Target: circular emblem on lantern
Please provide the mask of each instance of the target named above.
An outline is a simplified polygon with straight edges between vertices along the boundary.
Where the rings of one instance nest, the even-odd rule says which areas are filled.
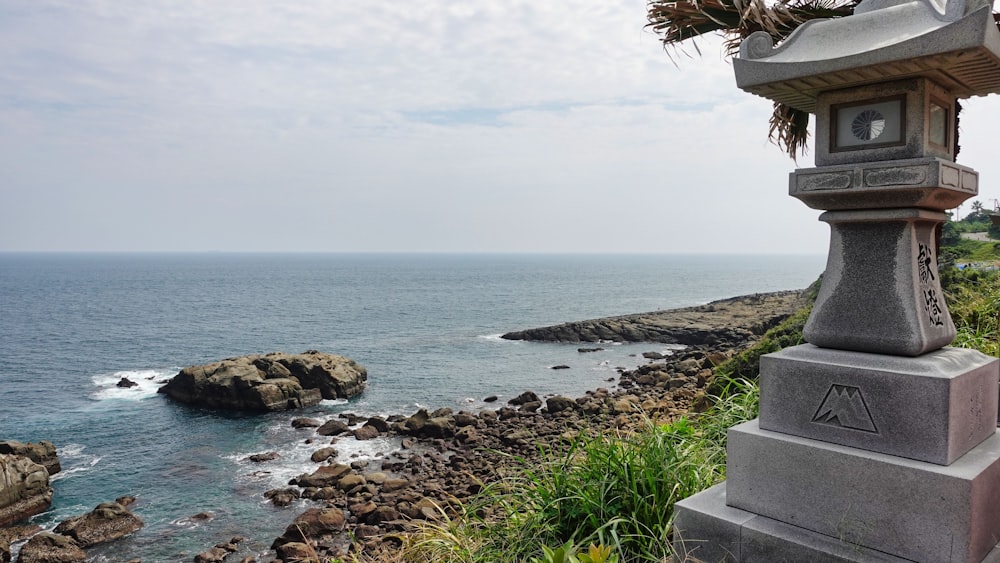
[[[862,141],[869,141],[877,139],[882,133],[886,126],[886,119],[879,111],[872,109],[866,109],[857,114],[852,121],[851,126],[851,131],[856,138]]]

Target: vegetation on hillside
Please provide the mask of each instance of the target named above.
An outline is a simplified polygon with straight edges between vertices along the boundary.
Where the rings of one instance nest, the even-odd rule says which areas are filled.
[[[642,430],[628,434],[588,436],[584,433],[563,453],[548,452],[547,463],[521,464],[510,478],[488,486],[477,498],[460,509],[460,516],[449,518],[443,509],[440,522],[427,525],[405,539],[403,549],[380,561],[494,562],[523,561],[535,563],[619,563],[670,561],[674,503],[725,479],[726,429],[757,417],[759,356],[802,342],[802,329],[812,306],[806,307],[766,333],[757,344],[717,366],[703,408],[662,426],[647,421]],[[998,310],[1000,306],[1000,272],[968,268],[960,271],[951,264],[941,266],[944,292],[958,331],[955,346],[973,348],[994,356],[998,354]],[[989,261],[1000,260],[998,243],[963,240],[956,246],[941,247],[942,254],[976,256]],[[810,289],[813,299],[818,291],[818,282]]]

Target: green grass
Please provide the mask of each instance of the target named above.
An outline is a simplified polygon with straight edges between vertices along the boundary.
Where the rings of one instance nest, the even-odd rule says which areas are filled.
[[[630,434],[583,436],[564,453],[548,452],[543,463],[523,461],[514,477],[492,485],[466,506],[463,517],[430,525],[413,536],[405,552],[406,560],[488,562],[547,560],[555,553],[569,554],[590,542],[610,547],[622,563],[669,561],[674,503],[725,479],[726,433],[729,427],[757,417],[759,396],[757,383],[760,356],[802,342],[802,330],[811,308],[807,307],[766,333],[757,344],[716,367],[705,411],[659,426],[648,422],[642,430]],[[953,345],[977,349],[994,357],[1000,352],[998,318],[1000,307],[1000,272],[962,271],[946,267],[942,272],[942,286],[959,335]],[[1000,259],[1000,243],[963,241],[954,252],[975,259]]]

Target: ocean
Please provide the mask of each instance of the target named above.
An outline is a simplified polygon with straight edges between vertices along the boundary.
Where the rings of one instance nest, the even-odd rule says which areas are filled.
[[[239,534],[248,538],[238,555],[261,554],[308,503],[275,509],[261,494],[312,468],[306,431],[291,429],[290,420],[296,416],[330,417],[342,412],[409,415],[421,407],[477,410],[488,395],[498,395],[501,403],[525,390],[578,396],[588,389],[613,386],[617,367],[632,368],[642,363],[641,352],[670,349],[658,344],[607,345],[601,354],[579,354],[578,345],[505,341],[498,336],[509,331],[587,319],[689,306],[732,296],[806,287],[821,274],[824,255],[695,256],[691,255],[178,254],[0,253],[0,439],[55,442],[64,468],[54,479],[53,508],[31,520],[46,528],[126,494],[138,497],[132,508],[146,526],[129,538],[88,550],[92,561],[189,561],[200,552]],[[255,415],[212,412],[173,403],[155,390],[181,368],[250,353],[301,352],[311,349],[349,356],[369,369],[368,389],[351,401],[327,401],[304,411]],[[341,461],[372,458],[399,446],[381,437],[368,442],[339,441]],[[247,461],[248,454],[278,450],[280,460],[258,466]],[[123,376],[140,384],[130,390],[115,387]],[[204,511],[213,514],[208,521],[191,517]],[[571,369],[551,370],[560,363]]]

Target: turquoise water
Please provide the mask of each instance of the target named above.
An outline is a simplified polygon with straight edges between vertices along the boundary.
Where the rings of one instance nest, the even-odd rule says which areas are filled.
[[[241,554],[261,553],[306,504],[279,509],[267,505],[260,494],[307,470],[310,448],[288,424],[292,416],[328,416],[345,410],[362,414],[411,413],[421,406],[478,409],[487,395],[509,398],[525,390],[576,395],[609,382],[618,366],[635,367],[640,352],[667,348],[661,345],[618,345],[598,354],[578,354],[576,345],[501,341],[503,332],[576,320],[686,306],[748,293],[801,288],[815,280],[824,266],[824,256],[707,256],[499,255],[0,254],[0,437],[25,441],[52,440],[59,449],[65,471],[56,476],[54,508],[34,520],[46,527],[127,493],[139,498],[133,508],[147,526],[129,538],[90,552],[95,560],[190,561],[195,554],[238,534],[252,537]],[[182,367],[243,354],[314,349],[347,355],[369,368],[369,389],[354,401],[326,402],[305,412],[261,415],[218,414],[171,403],[155,390]],[[338,444],[343,456],[367,457],[391,450],[396,444],[383,440]],[[281,462],[254,467],[243,460],[248,454],[270,450],[282,452]],[[123,375],[141,384],[132,390],[114,387]],[[215,516],[205,522],[189,518],[204,510]],[[570,365],[570,370],[550,370],[556,364]]]

